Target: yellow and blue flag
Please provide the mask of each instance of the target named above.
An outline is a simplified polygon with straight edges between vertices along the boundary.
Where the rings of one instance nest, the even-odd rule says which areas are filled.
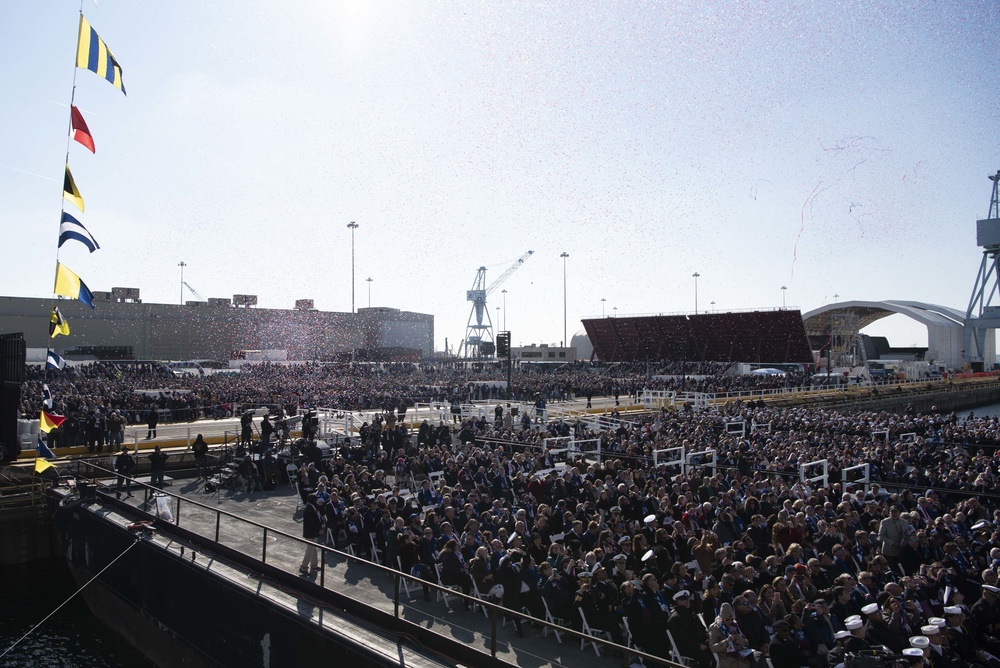
[[[76,65],[77,67],[89,70],[104,78],[125,94],[122,78],[122,69],[106,45],[81,13]]]
[[[76,299],[84,303],[94,309],[93,300],[93,294],[83,281],[73,272],[61,263],[57,263],[57,270],[54,288],[54,294]]]

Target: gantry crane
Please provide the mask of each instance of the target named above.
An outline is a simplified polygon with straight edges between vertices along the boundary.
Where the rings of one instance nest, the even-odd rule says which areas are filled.
[[[530,250],[525,253],[490,285],[485,288],[486,267],[482,266],[478,269],[472,289],[467,291],[467,300],[473,303],[467,326],[466,335],[461,347],[463,357],[470,358],[491,357],[495,349],[495,340],[491,319],[486,304],[487,297],[527,260],[534,252]]]

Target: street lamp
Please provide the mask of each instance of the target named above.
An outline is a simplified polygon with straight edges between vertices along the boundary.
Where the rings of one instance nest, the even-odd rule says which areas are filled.
[[[614,317],[616,317],[617,313],[617,307],[613,307]]]
[[[564,262],[564,333],[563,346],[568,346],[567,330],[568,332],[567,323],[567,294],[566,271],[566,260],[570,255],[564,251],[560,256]]]
[[[787,286],[781,286],[782,294],[782,309],[785,310],[786,306],[786,296]]]
[[[371,308],[371,284],[373,280],[370,276],[366,280],[368,284],[368,307]]]
[[[698,279],[700,275],[697,271],[693,274],[695,289],[695,314],[698,315]]]
[[[602,318],[606,317],[605,316],[605,305],[606,299],[604,298],[601,299],[602,307]]]
[[[834,294],[835,302],[836,303],[839,298],[839,294]]]
[[[710,303],[711,309],[709,310],[714,311],[715,303],[716,303],[715,301],[711,301]]]
[[[355,236],[354,232],[359,227],[356,222],[352,221],[346,226],[351,230],[352,252],[351,277],[352,275],[352,313],[355,313]]]
[[[183,279],[184,272],[184,268],[187,266],[185,262],[181,261],[176,265],[180,267],[180,305],[184,306],[183,305],[184,301],[184,277]]]
[[[506,296],[507,290],[503,288],[502,292],[503,300],[503,330],[507,332],[506,323],[506,315],[507,311],[506,306]]]

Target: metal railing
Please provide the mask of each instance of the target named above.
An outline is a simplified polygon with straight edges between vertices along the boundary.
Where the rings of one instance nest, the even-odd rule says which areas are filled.
[[[488,638],[491,658],[497,659],[498,623],[505,616],[568,634],[576,639],[621,652],[625,666],[629,665],[630,657],[640,657],[645,661],[671,668],[685,668],[684,665],[596,636],[589,635],[582,632],[510,609],[484,599],[466,595],[446,585],[439,585],[365,559],[257,522],[209,505],[169,492],[152,487],[145,483],[132,479],[132,484],[144,490],[144,505],[148,508],[156,505],[155,496],[172,498],[171,521],[166,520],[153,513],[129,507],[162,522],[166,522],[264,564],[268,564],[268,541],[278,538],[298,544],[303,550],[311,544],[319,553],[319,586],[326,589],[327,556],[335,555],[352,563],[356,562],[392,579],[393,583],[392,609],[395,619],[402,619],[400,611],[405,605],[400,595],[404,578],[420,587],[428,587],[449,597],[461,598],[470,606],[482,606],[489,610],[490,629]],[[227,540],[222,531],[223,518],[249,526],[260,532],[260,550],[258,554],[251,554],[235,541]],[[200,526],[183,526],[181,521],[191,513],[191,507],[214,515],[214,536],[205,536]],[[97,475],[119,477],[112,471],[91,461],[79,460],[78,465],[94,479]],[[285,569],[272,558],[271,567]],[[102,492],[108,494],[106,486]]]

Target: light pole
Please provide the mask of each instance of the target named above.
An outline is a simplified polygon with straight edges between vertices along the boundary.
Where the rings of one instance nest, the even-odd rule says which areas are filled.
[[[602,318],[605,318],[605,305],[606,299],[602,297],[601,301],[602,305]]]
[[[835,302],[836,304],[839,298],[839,294],[834,294]]]
[[[785,310],[786,306],[786,296],[787,286],[783,286],[781,287],[782,293],[782,309]]]
[[[613,307],[614,317],[616,317],[617,313],[617,307]]]
[[[503,288],[502,292],[503,300],[503,330],[507,332],[506,323],[506,315],[507,311],[506,306],[506,296],[507,290]]]
[[[371,308],[371,284],[373,280],[370,276],[366,280],[368,284],[368,307]]]
[[[695,314],[698,315],[698,279],[700,275],[697,271],[693,275],[694,280],[695,292]]]
[[[710,303],[711,309],[709,310],[714,311],[715,303],[715,301],[711,301]]]
[[[353,221],[346,226],[351,230],[352,252],[351,277],[352,275],[352,313],[355,313],[355,238],[354,231],[358,228],[358,224]]]
[[[183,260],[176,265],[180,267],[180,305],[184,306],[183,305],[184,301],[184,269],[187,265]]]
[[[564,262],[564,332],[563,347],[567,346],[568,342],[567,335],[567,294],[566,271],[566,260],[570,255],[564,251],[560,256]]]

